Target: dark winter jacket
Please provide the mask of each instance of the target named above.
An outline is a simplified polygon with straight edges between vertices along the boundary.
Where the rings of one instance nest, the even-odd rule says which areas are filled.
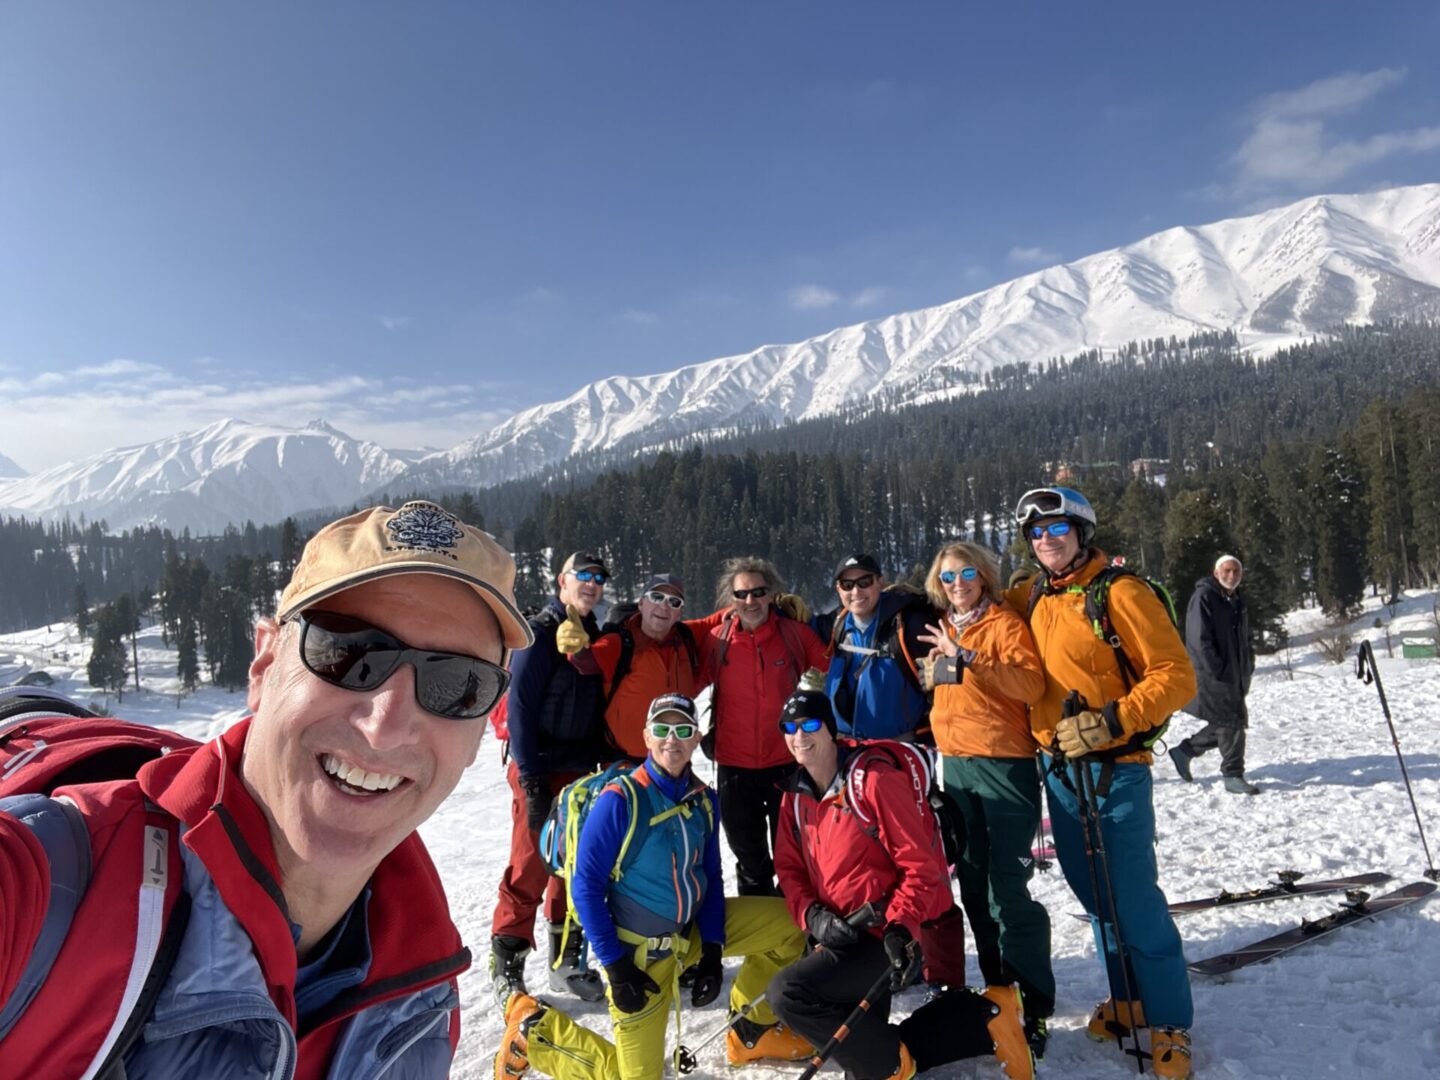
[[[1254,652],[1250,641],[1247,606],[1244,597],[1237,592],[1229,596],[1214,578],[1208,576],[1199,580],[1188,604],[1185,622],[1186,646],[1196,673],[1197,691],[1196,698],[1185,707],[1185,711],[1212,724],[1242,728],[1248,725],[1248,715],[1245,698],[1248,692],[1254,667]]]
[[[584,772],[593,769],[601,754],[604,689],[600,674],[582,674],[559,653],[555,643],[558,627],[566,618],[565,605],[553,596],[530,623],[535,639],[531,647],[513,654],[507,716],[511,753],[522,775],[546,775],[553,772]],[[592,613],[581,620],[592,641],[600,630]]]

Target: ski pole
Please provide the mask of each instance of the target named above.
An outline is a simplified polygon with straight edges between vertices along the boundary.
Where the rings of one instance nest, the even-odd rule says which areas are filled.
[[[1435,866],[1425,834],[1398,737],[1370,642],[1363,640],[1358,650],[1356,675],[1367,684],[1373,683],[1378,693],[1383,713],[1387,722],[1399,763],[1402,776],[1412,808],[1428,867],[1425,876],[1432,880],[1440,881],[1440,873]]]
[[[872,1007],[872,999],[888,988],[892,976],[888,964],[886,969],[869,989],[859,1003],[822,1048],[813,1055],[797,1080],[811,1080],[822,1067],[840,1044],[849,1036],[851,1027]]]
[[[1037,750],[1036,757],[1036,765],[1039,775],[1042,798],[1040,805],[1040,817],[1037,823],[1037,856],[1035,862],[1035,866],[1038,871],[1044,873],[1049,871],[1053,865],[1052,860],[1046,857],[1045,852],[1050,849],[1046,841],[1045,823],[1046,819],[1047,803],[1043,797],[1046,791],[1045,770],[1040,754]]]
[[[675,1052],[675,1064],[678,1074],[687,1075],[699,1067],[698,1053],[726,1033],[743,1019],[747,1018],[767,997],[767,993],[763,993],[749,1002],[723,1025],[713,1031],[692,1048],[684,1045],[678,1046]]]
[[[1135,999],[1130,977],[1128,953],[1121,930],[1101,827],[1099,802],[1089,764],[1081,757],[1071,763],[1085,844],[1085,855],[1095,907],[1100,908],[1100,887],[1103,882],[1109,923],[1114,931],[1116,953],[1121,969],[1124,986],[1124,999],[1133,1049],[1126,1052],[1121,1034],[1117,1029],[1115,1041],[1121,1052],[1135,1054],[1138,1071],[1143,1074],[1144,1068],[1134,1007]],[[1106,927],[1107,919],[1103,915],[1098,917],[1101,947],[1112,999],[1116,1001],[1117,1028],[1120,1020],[1120,1007],[1109,966],[1110,936]],[[1067,718],[1077,716],[1082,710],[1079,692],[1073,688],[1063,704],[1062,715]]]
[[[747,1018],[767,997],[768,991],[750,1001],[723,1025],[708,1035],[692,1048],[681,1044],[675,1051],[675,1066],[680,1075],[687,1075],[699,1067],[698,1053],[713,1042],[723,1036],[743,1019]],[[847,916],[845,921],[857,929],[867,929],[883,923],[883,916],[870,901]],[[815,951],[824,951],[824,946],[816,944]]]

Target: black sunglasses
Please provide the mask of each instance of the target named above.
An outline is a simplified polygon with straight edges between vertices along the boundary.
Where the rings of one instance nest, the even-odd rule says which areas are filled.
[[[840,591],[849,592],[857,589],[862,590],[870,588],[876,580],[876,574],[866,574],[860,577],[846,579],[842,578],[836,580],[836,585]]]
[[[446,719],[465,720],[482,717],[494,707],[508,686],[510,675],[502,666],[473,656],[413,648],[386,631],[353,617],[324,611],[308,611],[296,616],[300,625],[299,655],[306,669],[325,682],[355,692],[371,692],[383,685],[402,663],[409,663],[415,671],[415,700],[427,712]]]
[[[766,597],[770,591],[769,587],[762,586],[748,589],[732,589],[732,595],[735,599],[743,601],[752,598],[760,599]]]

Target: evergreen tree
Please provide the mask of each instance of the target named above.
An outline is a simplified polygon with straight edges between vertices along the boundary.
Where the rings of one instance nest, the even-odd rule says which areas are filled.
[[[78,636],[81,640],[85,639],[91,628],[91,621],[89,604],[85,587],[83,582],[77,582],[74,591],[74,614]]]
[[[1313,531],[1316,551],[1315,566],[1315,590],[1322,608],[1334,618],[1350,617],[1358,608],[1365,588],[1364,542],[1364,508],[1361,502],[1362,483],[1353,454],[1339,448],[1316,446],[1312,452],[1307,471],[1310,495],[1310,526]]]
[[[195,622],[188,616],[182,619],[176,639],[177,645],[177,676],[184,692],[191,693],[197,688],[199,681],[199,671]]]
[[[124,641],[125,625],[122,619],[118,618],[115,608],[107,605],[97,612],[90,659],[87,664],[87,674],[90,685],[115,692],[118,700],[123,700],[123,689],[127,675],[128,658]]]
[[[1197,581],[1211,573],[1215,558],[1233,548],[1225,513],[1214,493],[1206,486],[1181,492],[1171,502],[1165,517],[1164,542],[1167,571],[1166,579],[1182,621]]]

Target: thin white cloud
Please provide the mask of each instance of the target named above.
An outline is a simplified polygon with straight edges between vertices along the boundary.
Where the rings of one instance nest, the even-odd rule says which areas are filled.
[[[1297,89],[1273,94],[1259,100],[1250,112],[1249,132],[1228,162],[1236,177],[1225,193],[1265,201],[1276,198],[1275,192],[1331,184],[1365,167],[1401,154],[1423,153],[1440,149],[1440,124],[1347,137],[1333,131],[1331,125],[1335,118],[1355,113],[1381,93],[1403,82],[1407,73],[1405,68],[1383,68],[1368,72],[1350,72],[1313,82]]]
[[[884,300],[889,295],[889,290],[881,286],[870,286],[862,289],[853,296],[850,301],[850,306],[859,309],[872,307]]]
[[[644,326],[653,325],[659,322],[659,315],[653,312],[631,308],[622,311],[618,317],[623,321],[631,324]]]
[[[529,304],[554,302],[560,299],[560,293],[545,286],[536,286],[520,296],[521,303]]]
[[[1298,89],[1269,95],[1257,102],[1256,111],[1260,118],[1284,120],[1333,115],[1353,110],[1376,95],[1403,80],[1407,74],[1406,68],[1382,68],[1369,72],[1350,72],[1312,82]]]
[[[377,320],[383,328],[388,331],[392,331],[403,328],[409,325],[415,320],[410,316],[380,315],[382,316],[377,316]]]
[[[828,308],[839,302],[841,298],[835,291],[816,284],[804,284],[791,289],[788,296],[789,305],[796,310],[811,310]]]
[[[358,439],[368,439],[388,448],[449,447],[486,431],[516,411],[507,386],[491,382],[430,384],[405,376],[338,375],[317,380],[266,382],[249,372],[205,372],[196,379],[149,364],[127,365],[110,363],[64,372],[46,372],[30,378],[0,378],[0,393],[7,399],[6,452],[23,458],[34,473],[118,446],[130,446],[197,429],[220,419],[234,417],[298,429],[317,416]],[[82,374],[104,370],[105,377]]]
[[[1038,246],[1013,246],[1007,254],[1007,260],[1011,265],[1023,267],[1040,267],[1053,265],[1061,261],[1060,253]]]

